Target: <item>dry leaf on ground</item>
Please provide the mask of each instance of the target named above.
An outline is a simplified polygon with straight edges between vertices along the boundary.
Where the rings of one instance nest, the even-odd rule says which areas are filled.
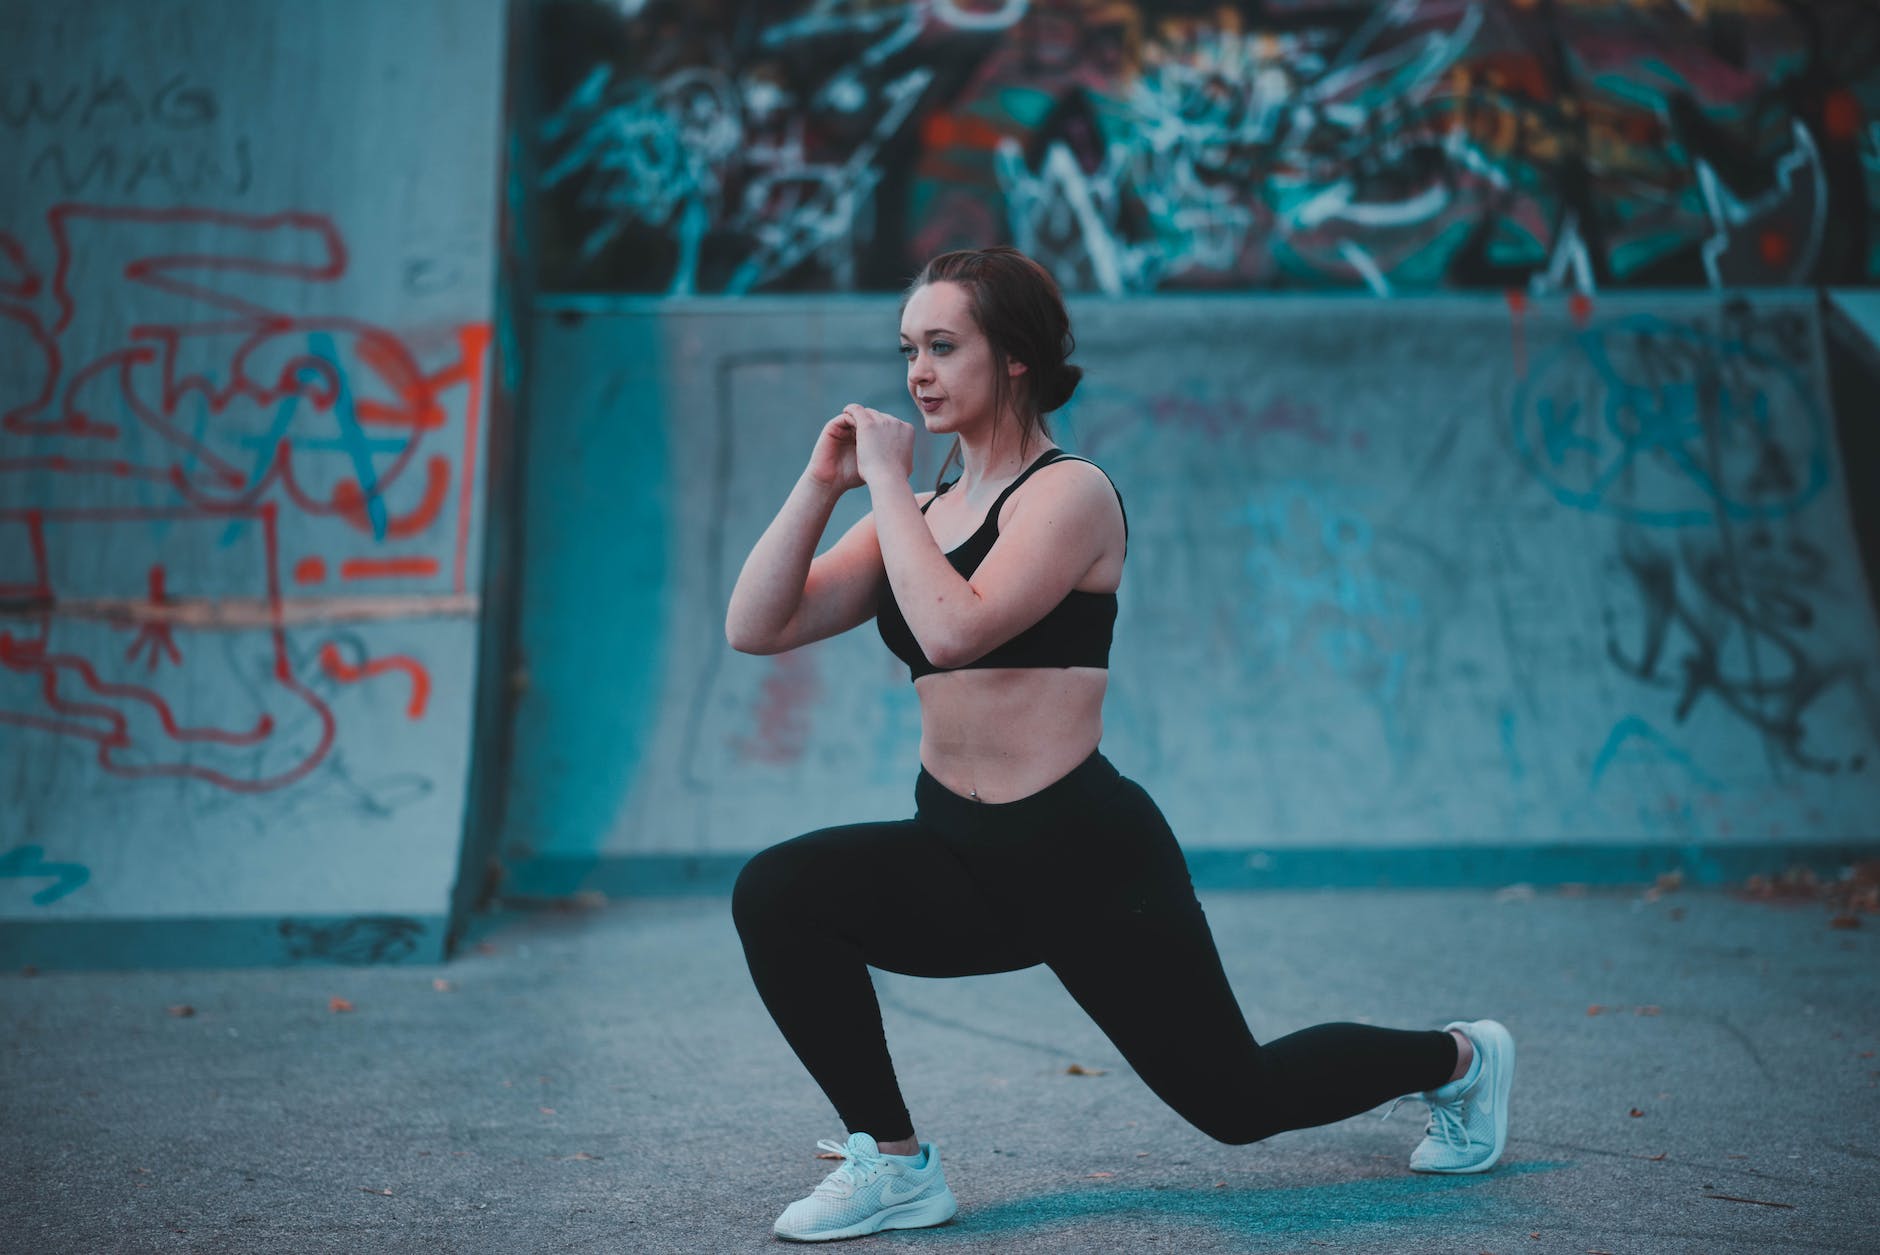
[[[354,1011],[354,1004],[347,999],[337,996],[332,996],[329,1001],[329,1011],[335,1013],[345,1013]]]
[[[1065,1074],[1076,1076],[1101,1076],[1106,1074],[1107,1070],[1101,1069],[1087,1068],[1080,1064],[1072,1063],[1065,1070]]]
[[[187,1018],[196,1015],[195,1008],[188,1004],[177,1004],[168,1006],[167,1011],[170,1016],[180,1018]]]

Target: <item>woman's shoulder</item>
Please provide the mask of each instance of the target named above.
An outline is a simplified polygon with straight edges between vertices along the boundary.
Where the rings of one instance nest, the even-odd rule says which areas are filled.
[[[1059,448],[1052,451],[1051,460],[1033,471],[1031,478],[1035,480],[1047,477],[1067,490],[1083,493],[1090,492],[1114,493],[1121,498],[1114,480],[1104,468],[1088,457]]]
[[[1090,519],[1113,510],[1121,512],[1121,494],[1106,472],[1097,464],[1082,456],[1055,450],[1044,465],[1035,465],[1023,482],[1014,485],[1015,491],[1009,489],[1004,508],[999,511],[1002,523],[1012,515],[1022,500],[1042,505],[1050,512],[1067,509],[1074,514]]]

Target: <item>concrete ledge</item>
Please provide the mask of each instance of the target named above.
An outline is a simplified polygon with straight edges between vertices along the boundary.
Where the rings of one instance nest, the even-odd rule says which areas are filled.
[[[442,962],[448,927],[447,916],[374,915],[345,917],[193,917],[126,919],[0,920],[0,970],[34,967],[44,970],[107,969],[234,968],[259,966],[421,964]]]
[[[1663,846],[1642,844],[1385,848],[1321,847],[1282,849],[1190,849],[1185,852],[1195,886],[1202,890],[1368,888],[1493,888],[1515,883],[1617,885],[1648,883],[1674,870],[1691,886],[1721,886],[1803,865],[1830,879],[1852,863],[1880,857],[1880,838],[1830,843]],[[644,854],[599,858],[539,858],[515,863],[500,895],[506,899],[559,899],[590,891],[612,897],[728,894],[748,854]]]

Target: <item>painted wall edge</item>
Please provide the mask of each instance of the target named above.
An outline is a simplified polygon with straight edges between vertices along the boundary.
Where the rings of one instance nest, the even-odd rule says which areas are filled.
[[[1880,837],[1830,843],[1659,844],[1592,844],[1437,846],[1405,849],[1334,846],[1261,849],[1252,847],[1190,850],[1185,855],[1197,890],[1426,889],[1485,889],[1521,884],[1554,888],[1570,885],[1611,888],[1653,884],[1661,876],[1677,873],[1686,888],[1718,888],[1739,885],[1756,875],[1773,876],[1801,866],[1830,881],[1857,863],[1880,859]],[[749,855],[638,854],[595,858],[540,858],[513,865],[505,889],[505,902],[554,901],[586,895],[614,898],[727,895]]]
[[[35,970],[128,970],[332,966],[430,965],[444,961],[448,919],[442,914],[302,917],[254,916],[36,921],[0,921],[0,972],[23,974]]]
[[[505,76],[502,129],[504,154],[499,166],[494,306],[496,335],[490,362],[488,423],[483,453],[484,549],[471,752],[457,870],[450,893],[444,955],[452,953],[469,928],[471,915],[498,891],[501,875],[499,849],[504,820],[517,689],[513,679],[523,667],[517,648],[523,527],[521,471],[526,455],[526,400],[534,271],[527,244],[532,235],[533,146],[521,141],[536,116],[531,78],[523,72],[531,52],[524,3],[505,3]]]

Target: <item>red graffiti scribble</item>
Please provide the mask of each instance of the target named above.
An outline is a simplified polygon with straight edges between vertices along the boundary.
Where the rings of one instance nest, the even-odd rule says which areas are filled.
[[[1773,268],[1785,266],[1789,261],[1793,252],[1793,245],[1787,236],[1776,230],[1765,230],[1759,234],[1757,243],[1759,255],[1766,264]]]
[[[491,339],[491,329],[487,326],[467,326],[459,329],[460,369],[470,391],[465,411],[465,431],[453,573],[453,590],[460,594],[465,590],[470,521],[473,513],[473,496],[477,478],[476,456],[484,392],[485,364]]]
[[[1156,423],[1200,431],[1213,440],[1237,433],[1246,434],[1293,433],[1316,445],[1328,447],[1337,443],[1338,436],[1321,421],[1316,407],[1296,404],[1286,398],[1277,398],[1252,414],[1239,398],[1229,397],[1218,400],[1206,400],[1184,395],[1166,394],[1150,399],[1150,409]]]
[[[319,658],[322,667],[332,677],[344,683],[354,683],[393,671],[403,671],[411,677],[412,693],[406,708],[407,717],[414,721],[422,718],[427,707],[431,684],[428,673],[421,663],[407,656],[396,655],[370,660],[358,667],[347,664],[336,647],[330,642],[322,646]]]
[[[1519,289],[1507,289],[1504,294],[1511,318],[1512,336],[1512,353],[1517,379],[1525,379],[1527,373],[1524,334],[1525,317],[1528,307],[1527,295]]]
[[[184,661],[177,647],[169,624],[161,621],[152,621],[144,624],[126,652],[126,658],[133,661],[147,645],[149,652],[147,671],[154,673],[157,669],[160,657],[167,656],[171,662],[180,667]],[[164,571],[161,565],[151,567],[148,580],[149,599],[153,606],[162,605],[166,600],[164,589]]]
[[[407,515],[389,517],[384,525],[384,535],[391,539],[407,539],[421,534],[433,525],[449,497],[451,469],[447,459],[437,455],[427,461],[424,491],[421,503]],[[334,486],[330,506],[315,505],[293,482],[286,484],[291,497],[310,512],[336,514],[361,532],[370,533],[373,529],[365,495],[355,481],[345,480]],[[283,453],[283,465],[290,461],[290,454]]]
[[[9,633],[0,632],[0,664],[14,670],[38,672],[48,705],[64,714],[89,715],[111,721],[121,732],[126,722],[116,708],[70,702],[56,691],[59,670],[73,671],[88,689],[102,697],[113,697],[146,704],[156,713],[166,733],[177,741],[242,746],[259,744],[274,728],[272,717],[263,714],[250,729],[239,731],[181,725],[167,702],[148,690],[101,679],[89,660],[78,656],[46,653],[43,641],[18,641]]]
[[[457,329],[458,359],[428,373],[395,334],[351,318],[289,314],[228,290],[229,280],[288,279],[311,284],[335,282],[346,274],[349,254],[330,219],[310,213],[240,214],[200,208],[150,209],[63,204],[48,210],[46,224],[55,249],[49,318],[25,306],[0,303],[0,315],[23,326],[47,365],[33,397],[0,399],[0,429],[13,434],[111,441],[123,437],[122,425],[83,400],[92,393],[111,398],[189,468],[188,498],[200,504],[252,504],[278,482],[293,504],[309,514],[339,517],[355,530],[385,538],[384,519],[375,529],[373,501],[390,499],[415,460],[424,465],[420,501],[390,521],[391,534],[406,540],[433,527],[449,502],[452,475],[461,479],[460,508],[473,506],[474,479],[469,472],[480,427],[483,377],[491,329],[481,324]],[[286,403],[302,406],[313,416],[356,422],[364,432],[389,431],[406,438],[391,451],[378,450],[369,480],[352,473],[321,489],[309,484],[304,468],[311,454],[359,456],[342,442],[282,441],[253,469],[180,426],[177,412],[188,401],[219,417],[238,404],[251,418]],[[79,284],[73,278],[80,259],[96,251],[106,267],[112,251],[130,254],[115,272],[124,283],[179,299],[193,313],[207,307],[211,314],[186,320],[108,325],[118,307],[147,307],[146,301],[105,302],[94,296],[107,286],[90,276]],[[419,457],[423,433],[446,428],[450,415],[442,394],[461,386],[467,394],[463,469],[444,456]],[[73,291],[82,290],[108,323],[76,339],[109,346],[95,358],[67,366],[60,346],[83,308]],[[123,243],[131,230],[215,240],[220,252],[143,250]],[[0,294],[20,298],[39,291],[37,275],[15,237],[4,236],[0,252],[22,275],[0,287]],[[189,346],[225,353],[213,374],[180,366]],[[146,477],[164,478],[172,467],[137,466],[138,459],[90,459],[125,466]],[[467,567],[468,520],[458,520],[454,572]],[[352,366],[325,359],[308,346],[325,336]],[[19,461],[0,459],[0,471],[25,468]]]
[[[1831,92],[1823,106],[1823,121],[1826,132],[1833,139],[1844,142],[1857,138],[1862,127],[1862,110],[1858,97],[1852,92],[1844,87]]]
[[[39,293],[42,280],[34,269],[24,248],[14,236],[4,231],[0,231],[0,256],[11,266],[17,277],[0,276],[0,296],[8,296],[20,299],[31,299]]]
[[[1577,326],[1584,329],[1590,320],[1593,304],[1591,296],[1581,292],[1576,292],[1569,297],[1568,305],[1570,317]]]
[[[381,578],[416,577],[428,577],[437,574],[439,565],[436,559],[427,557],[407,557],[380,559],[353,559],[345,561],[341,567],[341,577],[345,580],[359,580]]]
[[[43,530],[44,526],[43,513],[36,510],[20,512],[16,519],[25,526],[28,547],[36,579],[29,584],[0,583],[0,593],[10,598],[31,601],[43,601],[51,595],[45,580],[46,554]]]
[[[982,119],[971,115],[951,115],[935,112],[921,126],[922,141],[929,150],[962,147],[985,151],[995,150],[1008,137],[1006,133]]]
[[[278,529],[275,506],[265,505],[252,509],[180,509],[0,510],[0,523],[24,523],[35,565],[34,598],[45,603],[32,617],[36,635],[22,637],[9,630],[0,631],[0,672],[37,678],[37,697],[55,717],[0,707],[0,723],[37,729],[92,742],[102,771],[129,778],[182,777],[198,779],[235,792],[252,793],[282,788],[304,777],[325,759],[337,732],[331,710],[294,676],[280,614],[280,589],[276,574]],[[216,531],[237,517],[254,526],[261,538],[263,577],[270,624],[265,630],[272,650],[271,679],[283,697],[312,719],[317,733],[307,747],[277,746],[295,759],[281,769],[244,776],[193,760],[181,751],[192,746],[263,749],[274,745],[280,723],[272,712],[261,710],[246,727],[184,725],[167,698],[154,687],[107,680],[89,658],[51,645],[54,630],[79,630],[69,617],[54,614],[59,602],[44,533],[49,529],[160,523],[213,525]],[[173,746],[134,730],[132,711],[154,716],[161,733]],[[174,646],[175,625],[166,625],[163,635],[173,651],[179,689],[188,683],[180,676],[183,652]],[[170,601],[166,583],[160,577],[152,582],[153,604]],[[76,685],[85,695],[67,694],[66,685]],[[82,547],[69,544],[59,547],[62,555]]]
[[[105,461],[68,458],[57,454],[46,457],[0,460],[0,471],[14,471],[18,472],[42,470],[66,474],[101,475],[122,478],[134,478],[163,483],[168,486],[176,486],[179,476],[175,468],[163,469],[137,467],[122,461]]]
[[[450,579],[453,593],[465,592],[491,328],[485,324],[422,328],[411,343],[389,329],[318,308],[321,293],[348,276],[349,250],[332,218],[308,211],[250,214],[195,207],[148,209],[66,203],[46,211],[40,260],[15,235],[0,231],[0,335],[17,368],[0,379],[0,499],[29,509],[0,510],[0,533],[23,523],[37,581],[0,587],[33,628],[0,633],[0,722],[90,741],[104,770],[122,776],[186,776],[244,793],[285,787],[320,765],[335,740],[335,718],[319,696],[296,679],[282,622],[281,519],[331,519],[328,531],[432,551],[386,558],[338,553],[330,561],[345,579]],[[230,692],[263,707],[208,727],[180,724],[171,709],[197,711],[203,668],[232,655],[226,642],[204,649],[190,633],[231,626],[204,627],[202,607],[234,605],[234,619],[272,637],[270,678],[233,677]],[[46,529],[86,528],[84,543],[53,546],[62,563],[76,550],[106,553],[129,539],[161,549],[141,589],[114,592],[95,566],[55,575],[46,561]],[[229,603],[230,547],[257,532],[266,594]],[[375,661],[362,676],[393,668],[413,676],[412,719],[427,709],[430,679],[415,660]],[[325,583],[330,560],[313,553],[292,563],[298,585]],[[183,571],[204,573],[209,588],[179,601],[175,586]],[[131,494],[142,509],[63,505]],[[128,613],[135,634],[127,650],[106,643]],[[244,750],[241,763],[204,762],[221,746]],[[325,539],[303,526],[291,539],[304,553]],[[178,544],[201,550],[183,566]]]
[[[814,659],[806,651],[798,650],[773,657],[770,671],[763,683],[756,713],[757,727],[755,738],[736,738],[734,745],[744,755],[759,762],[781,765],[799,761],[808,743],[813,702],[821,695],[821,686]]]

